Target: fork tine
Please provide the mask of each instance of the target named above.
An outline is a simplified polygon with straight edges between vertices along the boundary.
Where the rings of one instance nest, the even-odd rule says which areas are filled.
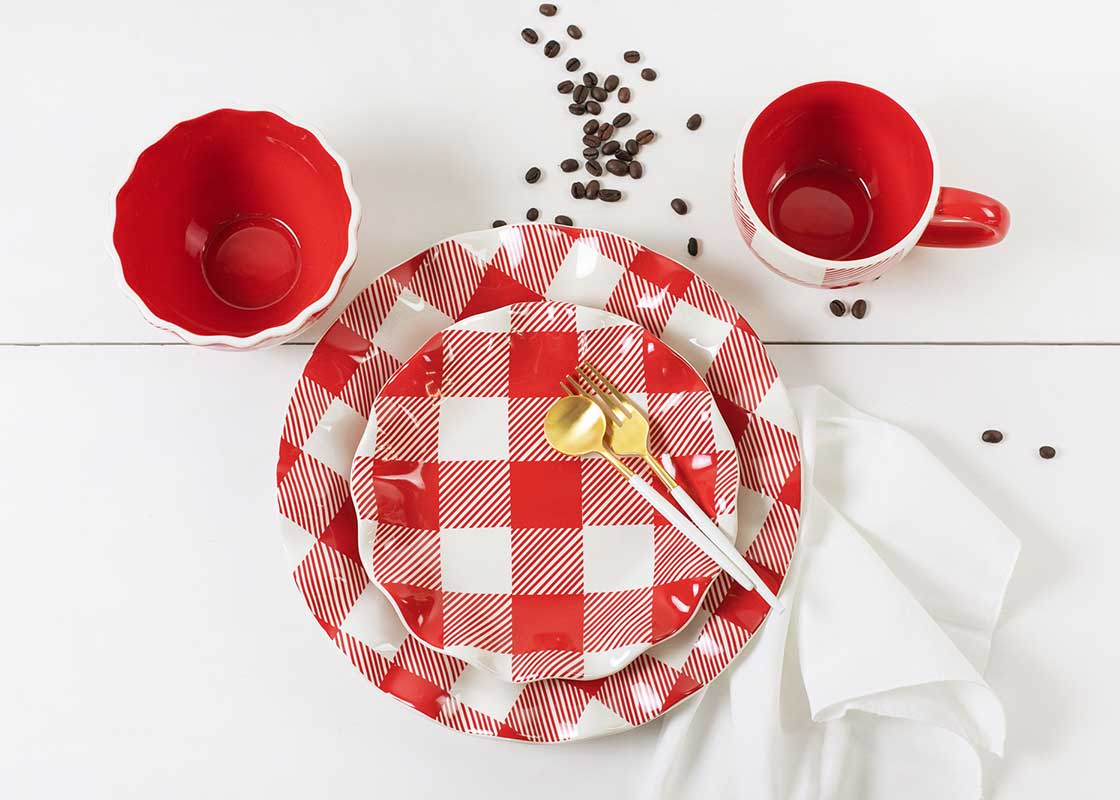
[[[589,361],[585,361],[582,366],[585,366],[614,397],[621,404],[632,406],[633,404],[626,395],[619,390],[606,376],[601,373],[596,366]]]
[[[577,371],[594,390],[602,405],[610,408],[620,423],[630,416],[630,410],[618,402],[612,394],[592,377],[582,366],[577,366]]]
[[[561,383],[562,388],[571,396],[581,395],[593,400],[596,398],[591,397],[569,374]]]
[[[594,392],[588,393],[570,374],[564,378],[576,391],[580,395],[584,396],[596,403],[603,411],[609,422],[620,424],[624,421],[624,417],[619,416],[619,409],[613,404],[606,401],[598,388],[590,380],[589,382]],[[578,366],[576,371],[579,372]]]

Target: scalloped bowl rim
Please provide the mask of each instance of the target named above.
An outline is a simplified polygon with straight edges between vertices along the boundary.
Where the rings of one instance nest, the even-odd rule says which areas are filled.
[[[216,106],[173,122],[169,127],[159,127],[164,132],[142,149],[128,167],[123,178],[116,183],[109,200],[108,249],[115,265],[118,282],[125,293],[136,305],[147,322],[156,327],[171,332],[188,344],[244,350],[279,344],[295,335],[336,300],[343,284],[353,267],[357,256],[357,233],[361,218],[361,204],[353,185],[352,173],[347,162],[327,141],[319,129],[299,121],[278,107],[230,104]],[[347,252],[337,266],[334,278],[324,294],[306,306],[292,319],[282,325],[269,327],[248,336],[236,336],[228,334],[200,334],[192,332],[156,314],[125,279],[123,262],[114,242],[117,198],[131,178],[141,157],[150,149],[158,144],[178,126],[219,111],[269,112],[279,117],[289,124],[308,131],[340,169],[343,186],[351,207],[347,236]]]

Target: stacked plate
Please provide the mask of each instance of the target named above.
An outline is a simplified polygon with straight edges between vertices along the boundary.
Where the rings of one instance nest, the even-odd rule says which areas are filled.
[[[618,732],[652,720],[712,680],[745,646],[770,609],[755,591],[745,591],[629,488],[604,459],[573,459],[552,451],[543,435],[543,418],[577,364],[590,359],[649,415],[651,449],[776,591],[792,555],[800,515],[800,465],[795,423],[784,389],[758,338],[734,308],[687,268],[626,238],[601,231],[528,224],[490,230],[441,241],[380,277],[353,301],[315,349],[292,395],[280,444],[277,481],[284,540],[297,585],[326,634],[375,687],[452,729],[489,736],[551,743]]]

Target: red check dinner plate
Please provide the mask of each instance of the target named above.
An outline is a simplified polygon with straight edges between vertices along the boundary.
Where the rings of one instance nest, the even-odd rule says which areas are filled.
[[[691,366],[640,325],[607,312],[557,301],[514,304],[463,320],[434,335],[380,388],[352,468],[351,490],[359,521],[359,550],[368,573],[393,604],[410,633],[436,649],[518,683],[550,678],[592,679],[613,673],[656,643],[678,632],[694,615],[719,568],[694,543],[667,522],[604,459],[567,457],[552,450],[543,434],[543,418],[550,405],[565,394],[561,383],[583,360],[591,360],[651,415],[651,449],[724,531],[736,531],[735,507],[739,478],[733,442],[710,392]],[[631,459],[632,466],[656,485],[647,464]]]
[[[708,385],[734,441],[740,476],[736,546],[775,591],[779,588],[796,544],[801,506],[801,473],[796,421],[780,378],[751,327],[714,289],[686,267],[627,238],[603,231],[550,225],[515,225],[457,236],[432,245],[382,275],[353,299],[314,349],[292,393],[280,438],[276,478],[280,529],[294,582],[321,630],[373,687],[448,728],[477,735],[540,742],[570,741],[620,732],[656,719],[714,679],[743,650],[770,610],[756,592],[745,592],[723,573],[714,581],[696,614],[678,634],[658,643],[617,672],[595,680],[550,679],[515,685],[459,658],[434,651],[407,630],[383,593],[369,580],[358,549],[358,521],[350,490],[350,469],[378,390],[431,336],[462,319],[510,304],[547,299],[603,309],[638,323],[688,361]]]

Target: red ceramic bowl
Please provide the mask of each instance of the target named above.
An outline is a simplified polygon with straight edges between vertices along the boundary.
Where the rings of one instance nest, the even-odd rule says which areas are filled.
[[[312,129],[295,123],[279,112],[221,109],[180,123],[142,153],[116,196],[112,247],[119,260],[125,288],[152,324],[171,331],[188,343],[232,349],[248,349],[281,343],[311,325],[335,299],[355,260],[360,207],[346,163]]]

